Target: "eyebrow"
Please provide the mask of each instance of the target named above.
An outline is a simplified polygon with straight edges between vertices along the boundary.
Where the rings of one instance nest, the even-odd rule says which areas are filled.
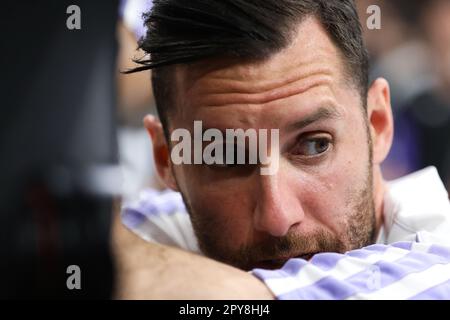
[[[303,129],[311,124],[316,122],[321,121],[332,119],[338,119],[343,116],[333,107],[320,107],[319,109],[299,121],[292,123],[287,127],[287,131],[291,131]]]

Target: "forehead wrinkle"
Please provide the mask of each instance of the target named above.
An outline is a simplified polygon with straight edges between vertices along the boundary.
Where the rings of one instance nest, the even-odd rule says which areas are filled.
[[[243,83],[238,86],[234,82],[233,87],[227,87],[230,91],[217,93],[216,92],[203,95],[198,104],[207,107],[218,107],[230,105],[243,104],[251,105],[254,104],[264,104],[304,93],[316,87],[331,85],[332,81],[332,76],[331,72],[321,70],[311,74],[304,78],[292,80],[291,79],[283,81],[281,85],[275,82],[271,84],[266,90],[252,92],[253,90],[246,89]]]

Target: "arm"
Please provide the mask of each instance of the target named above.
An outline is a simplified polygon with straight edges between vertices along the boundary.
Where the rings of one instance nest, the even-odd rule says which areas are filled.
[[[274,293],[277,299],[450,299],[450,248],[429,243],[403,242],[390,245],[375,245],[341,254],[335,253],[325,253],[317,255],[310,262],[300,259],[291,259],[281,270],[254,270],[252,275],[221,263],[184,251],[169,247],[145,242],[132,234],[119,223],[118,232],[129,241],[116,252],[118,272],[116,298],[123,299],[274,299]],[[134,250],[128,250],[127,245],[132,245]]]
[[[117,214],[116,229],[122,232],[116,233],[119,262],[119,297],[128,298],[172,298],[199,299],[203,298],[216,299],[226,298],[235,299],[242,298],[253,299],[268,298],[274,296],[278,299],[367,299],[450,298],[450,248],[446,239],[441,239],[435,235],[425,232],[416,235],[417,242],[401,242],[389,245],[378,244],[351,251],[345,254],[333,253],[318,254],[310,262],[300,259],[290,259],[281,270],[253,270],[252,275],[203,257],[165,246],[146,243],[123,227]],[[163,201],[156,201],[154,211],[164,213],[164,203],[173,203],[174,199],[168,197]],[[150,214],[146,231],[151,231],[152,221],[159,215]],[[120,233],[126,236],[120,239]]]
[[[259,280],[250,274],[229,266],[204,257],[181,250],[157,244],[149,243],[139,238],[126,229],[120,222],[119,217],[116,213],[113,229],[113,248],[116,264],[116,287],[115,298],[120,299],[274,299],[267,287]]]

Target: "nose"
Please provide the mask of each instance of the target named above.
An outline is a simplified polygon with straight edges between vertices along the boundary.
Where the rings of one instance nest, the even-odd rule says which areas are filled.
[[[272,175],[263,175],[259,176],[258,187],[255,191],[256,204],[253,217],[254,221],[254,226],[256,230],[267,233],[273,236],[278,237],[285,236],[292,227],[301,223],[304,218],[304,212],[300,200],[296,195],[295,189],[289,187],[288,180],[279,173]]]

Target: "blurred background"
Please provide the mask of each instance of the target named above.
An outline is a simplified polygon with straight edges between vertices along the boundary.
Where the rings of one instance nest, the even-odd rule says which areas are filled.
[[[120,73],[136,65],[131,60],[144,54],[136,50],[138,39],[146,32],[141,14],[151,8],[151,0],[116,0],[82,1],[48,0],[8,2],[0,20],[4,34],[1,41],[2,65],[0,112],[0,166],[1,170],[0,197],[1,258],[0,265],[0,297],[63,298],[109,298],[114,290],[114,261],[111,254],[110,229],[118,217],[120,199],[125,203],[136,201],[143,188],[164,188],[156,175],[152,157],[151,142],[142,124],[143,115],[156,112],[150,80],[150,71],[127,75]],[[381,76],[390,81],[395,124],[394,147],[382,168],[386,179],[393,179],[430,165],[436,166],[445,185],[450,191],[450,0],[356,0],[371,60],[371,80]],[[83,290],[68,290],[66,266],[77,264],[83,272]],[[381,29],[368,29],[367,20],[373,14],[366,9],[375,4],[381,9]],[[81,28],[72,30],[67,27],[67,19],[73,14],[66,9],[73,4],[80,8]]]
[[[436,166],[445,185],[450,191],[450,0],[356,0],[366,43],[370,56],[370,81],[382,76],[389,81],[391,88],[391,96],[395,122],[395,134],[393,147],[388,158],[383,165],[383,172],[386,179],[391,180],[428,166]],[[136,198],[139,190],[147,186],[162,188],[161,184],[155,174],[154,167],[148,165],[152,157],[147,136],[142,127],[142,115],[155,112],[153,97],[146,83],[142,84],[139,77],[149,78],[147,75],[131,75],[129,80],[122,79],[119,94],[119,104],[122,117],[121,128],[119,132],[122,166],[125,171],[125,192],[128,200]],[[128,1],[124,22],[127,30],[134,30],[134,36],[139,38],[144,31],[140,14],[142,7],[151,8],[151,0]],[[122,65],[127,66],[130,62],[129,56],[142,54],[133,51],[135,44],[131,33],[123,37]],[[379,6],[381,14],[381,29],[369,29],[367,22],[373,12],[367,9],[373,5]],[[139,157],[132,156],[140,152]]]
[[[394,179],[430,165],[436,166],[441,177],[448,190],[450,190],[450,0],[432,0],[428,1],[416,0],[356,0],[364,31],[365,39],[371,59],[371,80],[381,76],[390,81],[392,104],[395,122],[395,133],[393,147],[388,158],[383,165],[383,173],[386,179]],[[367,27],[366,20],[370,15],[366,9],[371,5],[377,5],[381,10],[381,28],[371,30]]]

